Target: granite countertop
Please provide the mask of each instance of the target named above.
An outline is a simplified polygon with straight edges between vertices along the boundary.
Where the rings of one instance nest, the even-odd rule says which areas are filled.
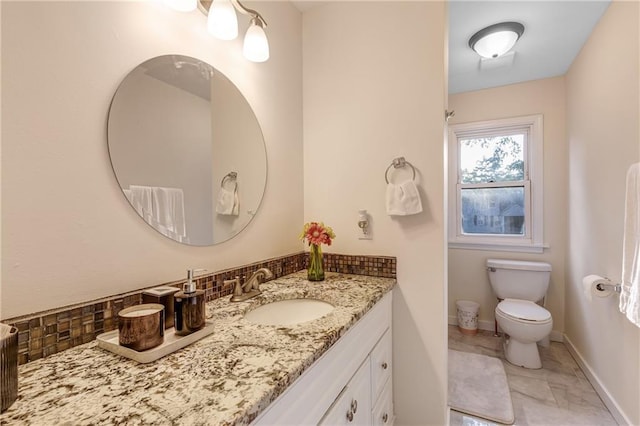
[[[305,270],[261,284],[262,294],[245,302],[230,303],[227,297],[209,302],[207,306],[207,317],[214,322],[215,332],[185,348],[149,364],[141,364],[99,348],[96,341],[81,345],[19,367],[19,399],[0,418],[0,424],[73,424],[186,424],[234,425],[250,423],[379,300],[394,286],[395,279],[333,273],[327,273],[325,281],[317,283],[307,282]],[[245,312],[268,302],[301,297],[324,300],[336,306],[331,313],[320,319],[292,326],[269,326],[250,323],[242,318]]]

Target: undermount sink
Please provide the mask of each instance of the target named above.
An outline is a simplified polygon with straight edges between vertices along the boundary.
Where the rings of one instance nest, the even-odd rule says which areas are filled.
[[[246,313],[244,317],[247,321],[258,324],[267,325],[291,325],[305,322],[320,318],[331,312],[335,307],[329,303],[315,299],[298,298],[272,302],[258,307]]]

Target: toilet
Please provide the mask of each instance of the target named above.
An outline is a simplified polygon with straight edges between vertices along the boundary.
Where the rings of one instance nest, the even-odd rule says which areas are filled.
[[[495,316],[498,325],[506,335],[503,344],[505,357],[511,364],[532,369],[538,369],[542,367],[537,342],[548,336],[552,329],[553,322],[550,312],[538,304],[545,296],[548,288],[551,270],[551,265],[544,262],[537,262],[499,259],[488,259],[486,263],[491,285],[497,297],[501,300],[496,307]]]

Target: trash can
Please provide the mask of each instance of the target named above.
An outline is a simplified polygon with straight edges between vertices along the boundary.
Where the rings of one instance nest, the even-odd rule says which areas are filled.
[[[463,300],[456,301],[457,313],[457,321],[460,332],[467,335],[476,335],[478,328],[478,313],[480,305],[476,302]]]
[[[18,332],[17,328],[4,324],[0,324],[0,397],[1,407],[0,412],[7,410],[17,398],[18,394]]]

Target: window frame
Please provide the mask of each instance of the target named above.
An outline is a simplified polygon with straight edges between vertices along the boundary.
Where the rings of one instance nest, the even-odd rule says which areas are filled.
[[[545,247],[543,243],[543,115],[537,115],[455,124],[450,125],[448,131],[448,158],[449,164],[448,205],[449,209],[448,232],[449,248],[528,252],[541,253]],[[518,131],[526,134],[523,147],[524,161],[524,180],[487,183],[461,183],[460,156],[460,140],[479,137],[500,136]],[[491,188],[493,187],[524,187],[525,231],[523,235],[477,234],[463,234],[462,229],[461,211],[462,189],[473,188]]]

